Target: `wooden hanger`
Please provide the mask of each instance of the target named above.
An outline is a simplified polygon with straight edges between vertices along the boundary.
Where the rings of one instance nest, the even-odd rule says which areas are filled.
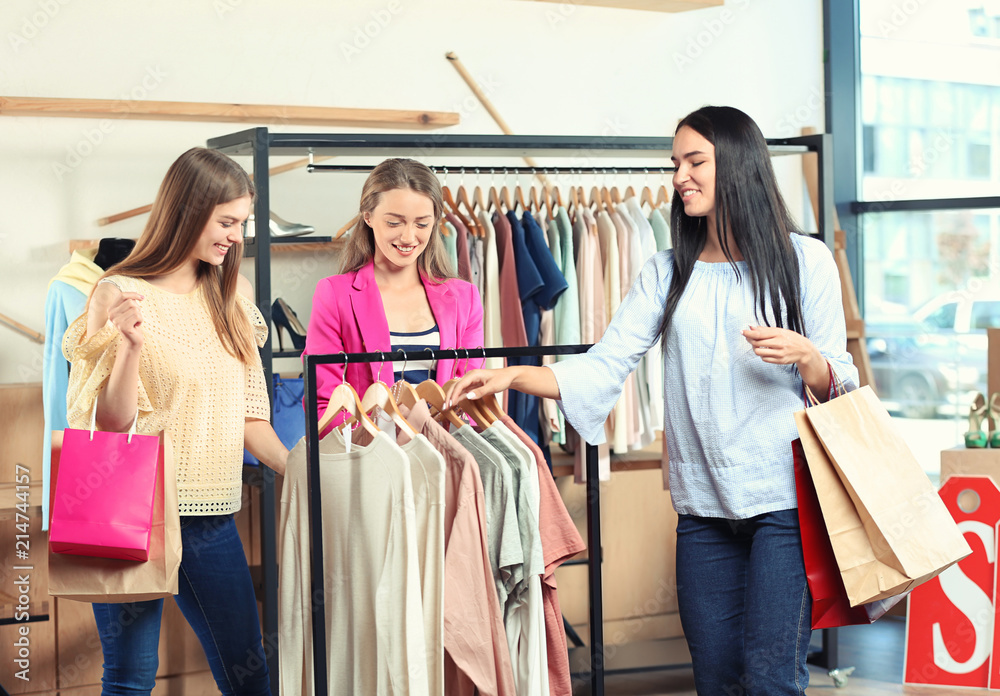
[[[379,430],[366,414],[362,406],[358,395],[351,384],[344,381],[331,392],[328,403],[323,415],[320,419],[318,427],[321,434],[339,413],[343,412],[355,418],[365,431],[374,437],[378,434]]]
[[[368,388],[361,403],[361,408],[364,414],[373,415],[374,408],[381,408],[401,430],[411,437],[416,436],[416,431],[405,419],[399,410],[397,403],[389,387],[386,383],[380,380],[373,383]]]
[[[500,214],[503,214],[502,202],[496,187],[491,185],[489,192],[489,201],[493,210]]]
[[[530,210],[534,212],[541,212],[543,200],[539,198],[538,190],[534,185],[530,189],[529,200]]]
[[[635,197],[635,192],[632,186],[630,184],[626,189],[623,198],[627,200],[629,198]]]
[[[500,191],[500,199],[504,206],[507,211],[514,211],[515,209],[512,203],[511,195],[508,188],[505,184]]]
[[[467,190],[464,185],[459,185],[456,199],[458,206],[465,206],[471,226],[469,228],[470,233],[480,237],[485,237],[485,232],[477,216],[473,205],[469,198]]]
[[[595,185],[591,190],[589,198],[589,205],[594,208],[595,212],[602,212],[600,211],[608,212],[605,210],[604,199],[600,189]]]
[[[641,192],[639,204],[641,206],[648,203],[651,210],[656,208],[656,203],[653,195],[651,190],[648,186],[644,186]]]
[[[455,407],[469,416],[478,424],[485,428],[492,424],[497,419],[490,414],[487,414],[477,401],[463,398],[456,402]],[[459,378],[453,378],[444,384],[444,390],[448,390],[459,381]]]
[[[474,190],[472,197],[473,206],[473,210],[477,212],[480,211],[486,212],[487,208],[484,202],[483,193],[482,189],[478,184]]]
[[[609,193],[611,197],[612,202],[616,205],[621,204],[623,199],[618,190],[617,186],[613,185],[610,189]]]
[[[474,226],[459,209],[459,207],[455,200],[449,187],[445,186],[441,188],[444,200],[447,207],[453,215],[458,218],[461,223],[465,226],[467,230],[475,230]]]
[[[420,383],[415,389],[419,397],[423,399],[430,405],[436,408],[439,416],[446,420],[451,424],[458,428],[467,425],[452,410],[444,408],[445,393],[439,384],[431,378]]]
[[[524,197],[523,193],[522,188],[518,183],[514,189],[514,199],[516,203],[520,204],[522,211],[528,211],[529,209]]]
[[[614,209],[614,202],[612,199],[609,189],[605,186],[600,188],[600,197],[607,211],[609,212]]]
[[[657,192],[656,205],[658,208],[661,204],[668,206],[671,204],[670,196],[665,185],[661,184]]]
[[[541,198],[544,203],[546,211],[546,220],[552,220],[554,216],[551,192],[547,179],[542,187]]]

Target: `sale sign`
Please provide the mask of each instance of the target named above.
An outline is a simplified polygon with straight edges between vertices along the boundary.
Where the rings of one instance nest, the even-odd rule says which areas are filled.
[[[904,684],[926,684],[988,688],[991,674],[991,655],[996,653],[994,629],[997,539],[996,532],[1000,516],[1000,489],[990,476],[951,476],[941,488],[939,494],[974,552],[935,578],[914,589],[909,598],[904,675]]]

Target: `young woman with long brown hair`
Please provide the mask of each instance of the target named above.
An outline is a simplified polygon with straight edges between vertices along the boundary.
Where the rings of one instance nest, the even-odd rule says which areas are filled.
[[[243,225],[248,217],[254,188],[245,170],[222,153],[196,147],[184,153],[169,167],[152,208],[149,220],[132,253],[103,276],[94,289],[86,313],[67,329],[63,351],[72,364],[68,396],[68,419],[71,427],[86,428],[96,399],[98,426],[103,430],[124,432],[137,417],[137,433],[169,432],[173,444],[183,544],[177,604],[199,638],[220,691],[225,695],[270,693],[253,584],[233,516],[241,507],[243,447],[278,473],[283,473],[288,452],[269,425],[270,409],[258,348],[267,337],[267,325],[249,297],[250,285],[239,273]],[[104,656],[103,695],[151,693],[155,680],[163,599],[137,602],[93,605]]]

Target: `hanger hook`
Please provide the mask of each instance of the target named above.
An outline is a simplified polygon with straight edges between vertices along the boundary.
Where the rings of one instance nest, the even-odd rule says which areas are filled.
[[[396,352],[402,353],[403,362],[403,366],[400,372],[401,380],[405,380],[405,376],[407,363],[408,359],[405,350],[399,347]]]
[[[428,363],[427,374],[427,378],[428,380],[432,379],[431,374],[432,366],[434,358],[434,353],[433,349],[429,347],[426,347],[422,350],[426,351],[430,351],[430,358]]]
[[[382,351],[378,351],[380,356],[380,362],[378,372],[378,380],[381,381],[381,374],[384,367],[385,359],[385,355]]]
[[[344,356],[344,371],[342,375],[342,384],[346,384],[346,374],[348,362],[348,354],[342,350],[340,354]]]

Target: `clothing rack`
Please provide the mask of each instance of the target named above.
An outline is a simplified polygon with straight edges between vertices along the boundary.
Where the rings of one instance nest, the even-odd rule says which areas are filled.
[[[633,166],[611,167],[569,167],[565,166],[549,167],[516,166],[488,167],[468,166],[470,165],[427,165],[433,172],[445,174],[453,173],[481,175],[510,174],[572,174],[595,173],[616,175],[621,174],[637,174],[664,173],[677,170],[675,166],[655,167],[637,167]],[[347,165],[343,164],[331,165],[310,163],[306,167],[306,172],[349,172],[368,173],[374,169],[374,165]]]
[[[367,158],[410,157],[425,161],[441,157],[488,158],[496,171],[504,170],[499,158],[545,157],[560,162],[579,162],[582,166],[566,167],[568,174],[617,170],[621,174],[627,167],[613,167],[617,159],[654,161],[657,165],[669,162],[673,144],[673,137],[621,136],[535,135],[526,136],[441,133],[356,133],[274,132],[265,127],[254,127],[209,139],[206,145],[233,157],[249,157],[256,190],[252,211],[258,221],[270,218],[270,157],[274,155],[304,157],[362,157]],[[261,487],[261,547],[260,584],[263,630],[266,641],[277,640],[277,611],[276,508],[274,474],[268,467],[245,473],[245,480]],[[832,135],[823,133],[784,138],[766,138],[771,156],[801,156],[815,152],[817,163],[817,185],[818,236],[834,250]],[[254,258],[254,283],[260,310],[266,324],[270,326],[272,293],[270,264],[272,239],[266,233],[244,241],[244,256]],[[824,649],[813,662],[831,669],[836,665],[836,629],[823,629]],[[270,394],[273,352],[269,341],[260,350]],[[272,650],[268,657],[273,689],[277,693],[277,650]],[[472,163],[465,170],[487,172],[492,166]],[[557,167],[541,167],[542,173],[556,173]],[[664,167],[641,167],[654,173]],[[301,237],[299,243],[308,243],[310,237]],[[329,362],[343,361],[342,356]]]
[[[321,599],[324,595],[323,543],[318,424],[319,420],[316,369],[317,365],[384,362],[388,354],[382,352],[306,355],[304,361],[304,386],[306,402],[306,431],[307,481],[309,500],[309,541],[311,553],[310,599],[312,623],[314,692],[317,696],[327,696],[326,643],[325,608]],[[603,596],[601,568],[600,493],[597,447],[587,443],[586,448],[586,475],[588,572],[590,605],[591,694],[604,696],[604,673]],[[438,349],[421,352],[421,357],[434,360],[449,359],[532,357],[585,353],[591,345],[553,346],[502,348]],[[399,352],[405,359],[405,351],[389,352],[389,358]]]

